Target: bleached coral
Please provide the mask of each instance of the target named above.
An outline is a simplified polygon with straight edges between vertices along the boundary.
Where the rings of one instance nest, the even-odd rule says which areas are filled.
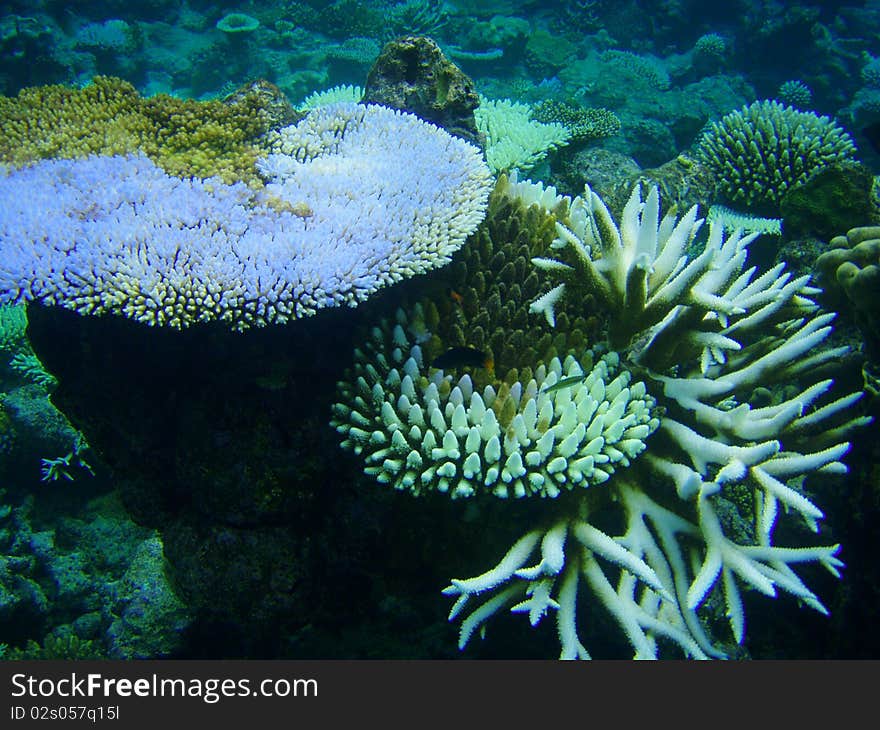
[[[446,594],[459,596],[451,616],[456,617],[471,600],[493,594],[462,622],[462,643],[497,610],[523,594],[532,597],[511,610],[529,610],[533,625],[550,608],[556,608],[563,657],[587,657],[575,627],[575,587],[581,579],[617,621],[639,657],[657,656],[657,639],[665,636],[691,657],[722,656],[723,652],[703,629],[697,612],[711,590],[722,590],[733,639],[740,644],[745,632],[741,584],[770,596],[783,589],[821,613],[827,610],[791,568],[801,562],[818,562],[838,575],[837,545],[797,548],[771,545],[780,505],[815,531],[823,513],[796,487],[806,474],[846,472],[840,460],[849,448],[843,434],[868,420],[862,417],[840,422],[861,393],[830,399],[832,380],[810,377],[813,371],[841,354],[841,349],[817,349],[829,334],[832,315],[816,313],[807,277],[793,278],[779,266],[762,275],[745,268],[746,246],[754,236],[723,238],[720,227],[712,227],[703,252],[690,261],[685,251],[702,223],[691,209],[679,223],[669,214],[660,221],[657,189],[652,189],[643,203],[637,186],[617,227],[599,198],[589,190],[573,202],[567,219],[558,223],[557,247],[571,254],[565,261],[537,259],[538,267],[588,287],[609,309],[609,335],[625,348],[626,360],[666,411],[643,457],[607,483],[624,515],[626,528],[620,535],[599,534],[586,511],[520,542],[494,571],[471,579],[453,581]],[[731,494],[744,489],[752,498],[752,539],[737,541],[723,517]],[[803,390],[770,406],[752,407],[747,399],[758,386],[804,379]],[[542,558],[534,568],[525,567],[540,538]],[[546,294],[534,308],[552,319]],[[611,566],[616,589],[602,563]]]
[[[409,114],[381,107],[343,104],[314,111],[298,125],[281,130],[274,141],[277,150],[258,162],[267,184],[259,191],[214,179],[180,179],[167,174],[142,156],[43,161],[0,177],[0,301],[36,301],[64,306],[84,314],[118,313],[149,324],[185,327],[197,322],[223,320],[237,330],[307,316],[326,306],[357,305],[383,286],[445,264],[483,218],[492,178],[477,148]]]
[[[314,109],[342,102],[351,103],[357,103],[363,98],[364,92],[363,87],[352,85],[338,85],[327,89],[315,91],[308,95],[297,107],[303,111],[310,111]]]
[[[738,229],[745,233],[757,233],[778,236],[782,235],[782,219],[761,217],[741,213],[721,205],[716,204],[711,206],[707,214],[706,219],[709,224],[715,223],[723,228],[726,233],[732,233]]]
[[[711,226],[704,244],[697,237],[703,223],[693,208],[679,221],[673,213],[661,218],[658,192],[634,190],[618,225],[591,189],[572,201],[536,184],[514,181],[507,186],[508,198],[539,206],[556,218],[555,256],[533,259],[540,271],[562,281],[536,300],[532,310],[553,325],[558,308],[586,301],[603,316],[606,354],[591,368],[576,357],[535,366],[535,378],[509,386],[517,395],[503,422],[505,442],[489,469],[483,427],[500,419],[485,397],[470,392],[470,380],[428,371],[409,339],[410,320],[402,315],[389,336],[377,328],[371,344],[357,353],[358,377],[339,388],[343,398],[333,417],[348,446],[366,458],[368,472],[403,489],[444,488],[455,496],[478,496],[504,480],[500,495],[559,497],[494,566],[480,576],[453,579],[443,593],[456,599],[449,617],[461,621],[461,648],[503,608],[528,615],[532,626],[554,610],[562,658],[589,658],[579,625],[578,603],[587,595],[605,609],[640,658],[654,658],[670,646],[693,658],[725,657],[729,640],[708,631],[709,595],[723,605],[733,642],[744,642],[746,620],[741,591],[750,589],[773,597],[781,590],[823,614],[827,609],[794,570],[802,563],[816,563],[839,575],[838,545],[774,545],[774,528],[783,515],[794,516],[815,533],[824,514],[803,490],[805,476],[845,473],[846,434],[870,420],[850,413],[861,393],[835,394],[833,381],[824,371],[846,348],[823,348],[833,316],[819,312],[807,277],[792,277],[781,264],[764,273],[746,265],[747,247],[755,235],[724,235],[721,226]],[[631,438],[631,450],[620,448],[610,414],[592,446],[596,454],[619,454],[612,471],[595,461],[605,478],[584,478],[575,456],[552,470],[530,429],[552,433],[558,424],[525,411],[543,395],[554,403],[582,398],[587,379],[595,401],[599,382],[613,403],[625,387],[631,392],[616,429]],[[565,404],[577,414],[567,434],[593,428],[592,410]],[[436,421],[422,430],[425,403]],[[553,448],[568,451],[579,439],[564,447],[553,433]],[[413,438],[431,431],[436,445]],[[626,420],[634,400],[639,418]],[[774,397],[767,387],[786,385]]]
[[[551,151],[568,143],[572,135],[566,127],[558,123],[544,123],[532,119],[532,111],[529,105],[508,100],[491,100],[481,97],[481,102],[475,113],[477,128],[486,138],[486,158],[493,172],[518,170],[525,171],[540,163]]]
[[[578,359],[570,355],[562,364],[556,357],[546,366],[540,366],[530,381],[476,392],[469,374],[462,375],[457,382],[446,372],[426,366],[419,345],[411,345],[406,315],[401,311],[390,335],[375,327],[372,342],[357,353],[353,383],[341,385],[340,400],[335,406],[333,424],[344,437],[342,446],[364,456],[366,472],[398,489],[409,489],[415,496],[432,488],[458,499],[487,491],[499,497],[535,495],[556,497],[560,490],[605,483],[618,467],[625,467],[644,450],[645,439],[660,423],[653,414],[654,399],[647,395],[644,383],[632,383],[629,371],[619,371],[619,360],[614,353],[603,356],[593,366],[590,352]],[[391,362],[380,353],[390,350]]]

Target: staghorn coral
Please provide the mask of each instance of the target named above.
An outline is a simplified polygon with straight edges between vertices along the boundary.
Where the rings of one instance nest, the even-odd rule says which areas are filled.
[[[590,300],[603,318],[604,331],[591,355],[572,351],[490,383],[480,390],[473,374],[457,377],[431,368],[418,343],[431,341],[430,327],[442,324],[422,305],[399,315],[396,324],[374,329],[368,344],[356,351],[356,375],[341,384],[333,421],[347,447],[362,455],[376,479],[418,493],[436,488],[455,497],[559,495],[494,568],[479,576],[453,580],[443,593],[456,598],[449,619],[461,618],[461,648],[503,607],[528,615],[532,626],[554,610],[563,658],[589,658],[578,628],[578,593],[586,591],[611,616],[639,658],[656,657],[664,645],[696,658],[724,657],[730,650],[706,628],[707,606],[721,598],[735,643],[745,637],[744,588],[773,596],[781,589],[824,614],[825,608],[793,570],[801,562],[816,562],[838,575],[837,546],[789,547],[774,545],[774,529],[782,507],[816,532],[822,513],[800,489],[805,475],[844,473],[845,433],[869,420],[847,415],[861,394],[833,395],[833,381],[821,372],[846,348],[820,349],[830,330],[831,315],[817,313],[807,277],[794,278],[780,265],[760,275],[744,266],[751,235],[724,237],[720,226],[713,226],[701,251],[687,255],[702,224],[693,208],[679,221],[673,213],[661,219],[656,188],[643,200],[637,185],[617,225],[592,190],[572,201],[538,185],[502,180],[495,195],[554,220],[556,231],[548,256],[533,257],[538,270],[565,281],[534,300],[531,310],[559,328],[569,327],[569,312]],[[799,383],[761,406],[749,404],[753,391],[764,385]]]
[[[232,102],[185,100],[163,94],[142,98],[131,84],[116,78],[97,76],[89,86],[77,89],[59,85],[25,88],[15,97],[0,97],[0,117],[3,121],[4,134],[0,144],[0,162],[17,167],[43,159],[80,158],[92,154],[117,155],[142,152],[173,175],[206,177],[219,176],[226,182],[241,180],[258,183],[255,164],[261,152],[256,141],[270,129],[261,96],[254,90],[247,91]]]
[[[444,264],[484,216],[490,175],[476,148],[410,115],[376,106],[342,104],[315,111],[298,124],[276,132],[270,143],[275,150],[259,162],[266,188],[255,192],[244,184],[170,176],[143,156],[90,157],[83,160],[47,160],[0,177],[0,301],[34,301],[63,306],[83,314],[117,313],[150,324],[178,327],[220,319],[237,330],[307,316],[324,307],[359,304],[381,287]]]
[[[739,203],[762,212],[776,213],[786,192],[802,184],[817,171],[836,163],[848,161],[854,156],[855,148],[849,135],[829,118],[787,107],[775,101],[756,102],[726,115],[719,122],[713,122],[701,139],[699,150],[702,160],[714,170],[719,180],[720,192],[733,203]]]

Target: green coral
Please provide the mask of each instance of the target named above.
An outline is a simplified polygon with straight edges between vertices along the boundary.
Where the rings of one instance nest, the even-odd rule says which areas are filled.
[[[24,305],[2,304],[0,308],[0,351],[13,353],[19,350],[25,341],[25,335],[27,324],[25,309]]]
[[[808,108],[812,99],[812,92],[808,86],[799,80],[789,80],[781,84],[777,92],[777,98],[784,104],[802,110]]]
[[[7,648],[4,658],[11,660],[89,660],[106,659],[107,657],[100,645],[91,640],[83,640],[74,635],[61,636],[49,633],[40,644],[32,639],[22,648]]]
[[[454,497],[470,496],[481,479],[484,491],[521,496],[528,494],[556,495],[562,485],[597,483],[620,462],[636,454],[637,444],[626,442],[631,453],[585,453],[599,445],[571,420],[578,413],[586,419],[590,398],[600,405],[599,389],[608,386],[609,402],[625,390],[621,407],[631,409],[635,436],[651,421],[652,402],[625,374],[618,380],[619,360],[588,352],[586,346],[598,323],[580,312],[579,302],[559,309],[560,331],[553,332],[528,312],[531,300],[540,292],[540,278],[530,262],[533,257],[548,254],[555,235],[555,215],[509,195],[521,184],[502,175],[491,198],[485,222],[443,274],[443,285],[420,287],[435,292],[398,312],[395,321],[381,324],[357,353],[354,370],[340,388],[333,421],[348,447],[368,460],[369,472],[403,490],[448,492]],[[481,350],[494,367],[459,369],[455,376],[429,367],[432,360],[451,347],[463,346]],[[418,432],[401,428],[393,443],[371,434],[384,430],[384,419],[418,419],[417,409],[424,420]],[[406,389],[408,402],[402,404],[398,385]],[[566,378],[580,379],[562,387],[556,384]],[[554,207],[561,216],[566,203],[561,200]],[[480,421],[480,433],[470,433]],[[565,415],[569,403],[575,410]]]
[[[759,212],[776,213],[782,199],[788,191],[802,184],[817,171],[834,164],[850,160],[856,151],[849,135],[828,117],[800,111],[773,101],[761,101],[730,113],[711,125],[700,141],[699,151],[703,161],[713,169],[719,180],[720,191],[730,202],[742,204]]]
[[[621,125],[619,118],[610,110],[602,108],[584,108],[561,102],[546,100],[536,105],[532,112],[532,119],[544,123],[555,123],[560,124],[567,128],[571,134],[573,141],[588,141],[615,135],[620,131]]]
[[[880,362],[880,226],[868,226],[849,229],[845,235],[834,237],[829,244],[829,250],[819,256],[816,265],[820,273],[819,279],[835,307],[852,315],[863,334],[868,357],[875,365]]]
[[[729,50],[729,46],[727,41],[722,35],[713,32],[702,35],[697,40],[694,47],[694,51],[695,55],[708,58],[723,59]]]
[[[609,67],[605,73],[615,74],[618,78],[617,84],[623,84],[629,88],[633,87],[661,91],[669,89],[670,81],[667,71],[659,60],[651,57],[642,56],[631,52],[611,49],[601,53],[601,60],[603,65]]]

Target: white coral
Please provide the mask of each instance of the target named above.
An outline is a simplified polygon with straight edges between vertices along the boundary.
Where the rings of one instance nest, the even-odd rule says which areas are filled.
[[[482,97],[480,105],[475,111],[475,120],[479,131],[486,138],[486,159],[493,172],[530,169],[542,161],[551,151],[568,143],[572,133],[564,126],[557,123],[544,123],[531,119],[532,110],[529,105],[508,100],[490,100]]]
[[[488,491],[499,497],[537,495],[556,498],[561,491],[603,483],[618,469],[628,466],[645,448],[645,439],[660,425],[653,413],[654,401],[642,383],[634,381],[615,353],[604,354],[593,366],[589,352],[579,359],[570,354],[563,363],[557,358],[537,368],[529,382],[476,391],[468,373],[455,380],[442,370],[431,368],[423,359],[420,346],[411,344],[407,330],[412,329],[405,313],[399,310],[394,328],[375,328],[372,340],[356,352],[355,375],[350,384],[342,384],[332,423],[344,437],[343,446],[364,457],[367,472],[383,483],[418,494],[431,490],[450,493],[454,499]],[[417,307],[414,319],[421,317]]]
[[[841,459],[849,447],[843,436],[869,418],[842,419],[861,393],[827,400],[834,381],[816,378],[800,392],[766,407],[752,407],[746,400],[756,387],[777,382],[790,383],[840,355],[841,349],[819,349],[830,332],[831,315],[816,313],[807,277],[793,278],[779,266],[760,276],[745,267],[746,247],[753,236],[723,238],[720,226],[712,228],[702,252],[690,259],[685,251],[701,225],[694,208],[679,223],[670,214],[661,220],[656,188],[642,201],[638,186],[633,192],[618,229],[601,200],[587,188],[557,224],[556,248],[569,250],[565,259],[535,259],[536,266],[564,280],[536,300],[532,309],[553,321],[555,303],[574,286],[588,290],[608,307],[610,338],[628,347],[629,363],[667,411],[644,456],[605,485],[624,514],[626,529],[614,536],[595,529],[587,505],[548,528],[529,531],[493,569],[475,578],[453,580],[443,593],[457,597],[449,619],[462,617],[460,646],[498,610],[528,611],[533,625],[547,612],[555,609],[562,658],[588,658],[576,626],[577,585],[584,584],[617,622],[639,658],[657,657],[660,636],[677,645],[686,655],[698,658],[725,656],[722,646],[705,632],[697,612],[719,582],[733,639],[741,644],[745,633],[742,586],[774,597],[780,588],[823,614],[827,609],[792,570],[798,563],[817,562],[839,576],[838,546],[782,547],[771,544],[780,506],[798,515],[814,533],[823,514],[797,487],[808,474],[846,472]],[[730,515],[733,490],[752,499],[751,527],[743,530],[743,519]],[[542,558],[533,569],[525,566],[540,544]],[[478,606],[465,616],[464,608],[477,602]]]

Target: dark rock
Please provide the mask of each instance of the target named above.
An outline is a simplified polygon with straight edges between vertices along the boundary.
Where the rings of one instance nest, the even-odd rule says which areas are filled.
[[[648,185],[658,185],[662,211],[663,215],[674,205],[678,207],[679,213],[682,214],[694,205],[698,205],[704,215],[715,196],[716,180],[711,170],[696,159],[684,153],[674,159],[658,167],[640,170],[623,181],[603,199],[614,216],[619,216],[630,195],[635,184],[640,181],[643,185],[643,194]]]
[[[595,147],[587,147],[570,156],[562,156],[558,171],[554,170],[552,182],[561,193],[569,195],[582,195],[585,183],[589,184],[592,190],[604,199],[624,181],[629,181],[640,172],[640,167],[632,158],[622,153]]]
[[[475,124],[474,111],[479,105],[479,98],[473,81],[445,56],[437,44],[428,37],[408,36],[387,43],[368,74],[363,103],[375,103],[410,112],[443,128],[448,132],[480,146],[485,146]]]
[[[242,105],[253,110],[263,123],[266,129],[278,129],[296,123],[305,116],[296,110],[286,96],[274,83],[261,79],[257,80],[243,85],[223,99],[224,104],[235,105]]]

